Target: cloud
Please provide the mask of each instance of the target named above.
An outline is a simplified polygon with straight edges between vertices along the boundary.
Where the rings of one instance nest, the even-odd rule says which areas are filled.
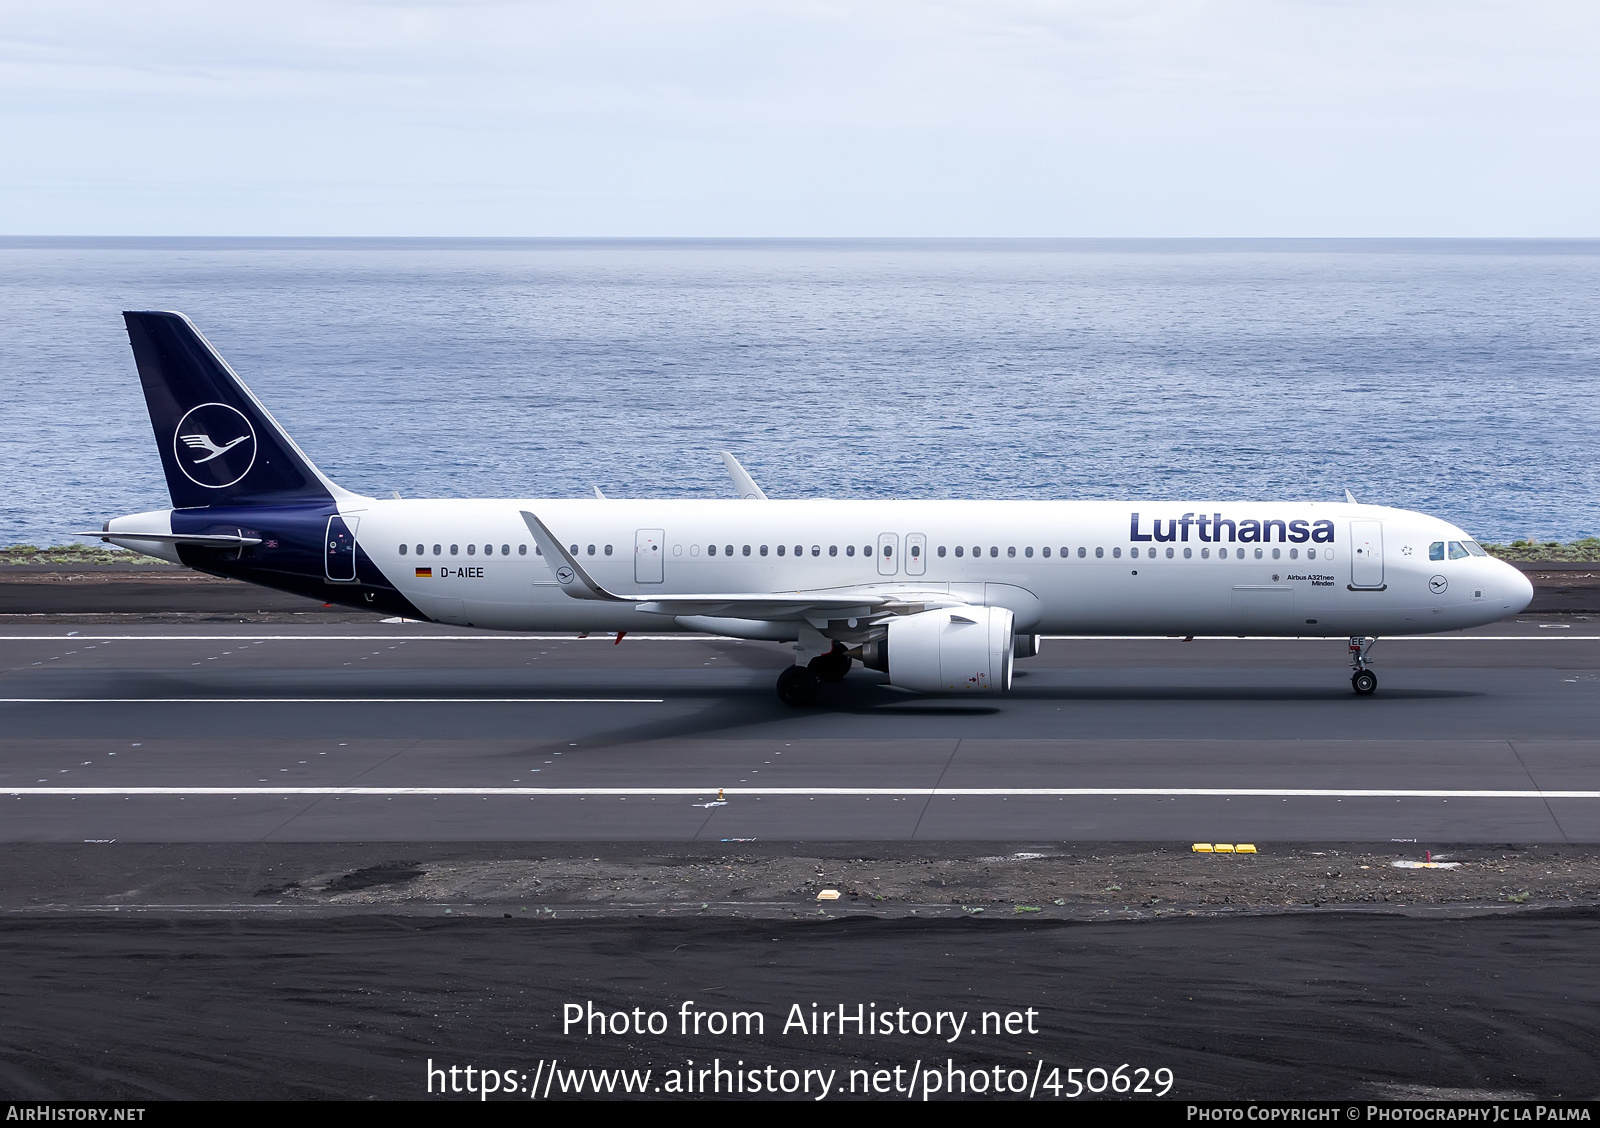
[[[7,139],[0,198],[10,233],[551,234],[1594,234],[1592,125],[1600,100],[1595,55],[1600,9],[1581,3],[1333,3],[1309,2],[953,3],[281,3],[255,6],[157,3],[136,6],[89,2],[12,7],[0,45],[0,128]]]

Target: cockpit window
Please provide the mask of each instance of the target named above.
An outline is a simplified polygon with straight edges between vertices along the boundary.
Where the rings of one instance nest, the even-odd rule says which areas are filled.
[[[1468,551],[1460,542],[1454,541],[1448,542],[1448,554],[1450,560],[1458,560],[1467,558],[1470,555]]]
[[[1429,561],[1442,561],[1444,558],[1444,542],[1432,542],[1429,546],[1428,555]]]
[[[1487,552],[1474,540],[1465,540],[1463,544],[1471,555],[1476,556],[1488,556]]]

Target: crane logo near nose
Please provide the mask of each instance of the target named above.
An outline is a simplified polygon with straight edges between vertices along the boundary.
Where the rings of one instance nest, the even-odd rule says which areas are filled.
[[[1447,578],[1441,575],[1435,575],[1430,579],[1429,584],[1430,591],[1434,594],[1442,594],[1447,590],[1448,584]]]

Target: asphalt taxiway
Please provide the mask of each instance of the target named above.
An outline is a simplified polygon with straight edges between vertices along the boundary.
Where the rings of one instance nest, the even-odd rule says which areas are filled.
[[[1382,684],[1373,698],[1352,695],[1339,640],[1195,639],[1049,639],[1005,697],[967,700],[911,697],[859,669],[816,710],[793,710],[777,702],[771,686],[787,655],[781,646],[732,640],[495,635],[411,623],[119,625],[13,624],[0,633],[0,837],[12,841],[781,841],[954,840],[1600,842],[1600,624],[1571,618],[1510,621],[1466,633],[1381,641],[1373,653]]]

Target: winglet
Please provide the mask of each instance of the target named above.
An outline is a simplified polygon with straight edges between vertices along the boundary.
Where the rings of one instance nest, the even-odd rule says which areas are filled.
[[[722,457],[732,480],[737,494],[741,499],[767,500],[767,496],[759,487],[732,453],[724,451]]]
[[[556,539],[538,518],[530,512],[521,510],[521,516],[540,550],[553,567],[555,577],[569,596],[580,599],[616,602],[630,602],[607,591],[592,579],[573,556]]]
[[[1347,487],[1344,492],[1347,502],[1351,504],[1360,504]]]
[[[592,485],[593,491],[596,498],[602,500],[607,500],[606,495],[605,496],[598,485]]]

